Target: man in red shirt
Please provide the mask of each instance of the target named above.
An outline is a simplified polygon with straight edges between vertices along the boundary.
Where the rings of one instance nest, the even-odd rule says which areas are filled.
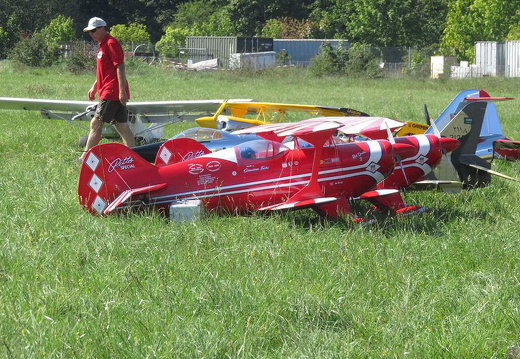
[[[123,50],[119,42],[108,33],[106,23],[102,18],[94,17],[89,20],[88,26],[82,30],[89,33],[92,38],[99,43],[97,58],[96,80],[88,93],[89,100],[94,100],[97,92],[99,100],[95,115],[91,121],[90,126],[90,130],[84,152],[82,158],[88,150],[99,143],[101,138],[103,122],[113,124],[121,136],[125,145],[131,147],[135,146],[135,141],[134,136],[128,125],[128,112],[126,108],[126,104],[130,97],[129,87],[126,79]]]

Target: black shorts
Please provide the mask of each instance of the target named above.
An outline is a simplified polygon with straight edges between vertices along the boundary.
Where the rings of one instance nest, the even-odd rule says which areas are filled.
[[[123,106],[119,101],[103,99],[99,101],[96,111],[95,116],[99,118],[102,122],[114,124],[115,123],[124,123],[128,121],[128,112],[126,106]]]

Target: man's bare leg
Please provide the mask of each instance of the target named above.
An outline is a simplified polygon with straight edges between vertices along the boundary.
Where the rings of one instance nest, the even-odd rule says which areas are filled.
[[[130,129],[129,125],[125,122],[126,123],[116,123],[115,126],[117,130],[121,136],[124,144],[128,147],[134,147],[135,145],[135,140],[133,132]]]
[[[103,124],[97,116],[95,116],[90,122],[90,130],[84,151],[81,157],[83,159],[86,154],[86,152],[99,143],[101,139],[102,132],[102,128]]]

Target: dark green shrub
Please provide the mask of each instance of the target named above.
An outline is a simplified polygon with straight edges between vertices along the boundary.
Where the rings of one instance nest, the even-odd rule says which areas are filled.
[[[334,50],[329,43],[325,43],[320,50],[320,51],[315,57],[311,59],[309,68],[311,73],[315,76],[322,76],[339,74],[343,71],[345,59],[348,58],[348,54],[344,54],[346,50]]]
[[[349,76],[376,78],[383,76],[383,72],[380,67],[381,59],[372,47],[365,45],[354,45],[348,50],[343,47],[339,47],[334,50],[330,44],[324,44],[318,54],[311,60],[310,67],[311,73],[316,76],[332,75],[345,74]]]
[[[66,58],[65,62],[67,71],[71,72],[75,74],[80,74],[88,72],[95,72],[96,66],[96,61],[95,57],[86,55],[83,51],[74,51]]]
[[[16,44],[11,52],[10,52],[8,57],[14,61],[32,67],[47,67],[52,65],[60,60],[60,50],[58,45],[46,41],[44,36],[40,33],[36,33],[30,38],[23,39]]]
[[[345,71],[349,76],[359,76],[373,78],[383,77],[383,72],[380,67],[381,59],[378,55],[375,49],[368,45],[356,44],[349,49],[349,58],[346,64]]]

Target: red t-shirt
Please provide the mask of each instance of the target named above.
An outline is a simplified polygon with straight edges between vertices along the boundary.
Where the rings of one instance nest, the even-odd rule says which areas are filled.
[[[122,47],[116,39],[109,34],[108,33],[99,45],[97,56],[97,68],[96,72],[97,78],[98,99],[119,100],[119,86],[116,67],[119,64],[124,64],[124,55]],[[128,83],[126,83],[125,87],[128,99],[130,98]]]

